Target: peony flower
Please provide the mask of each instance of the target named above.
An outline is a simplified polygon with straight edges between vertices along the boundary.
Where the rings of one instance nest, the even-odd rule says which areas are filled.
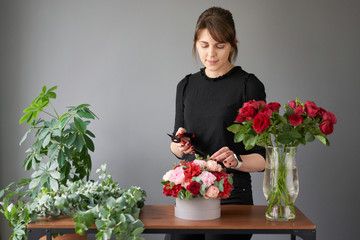
[[[182,167],[178,167],[172,171],[169,175],[169,181],[170,181],[176,184],[177,186],[177,184],[181,184],[184,180],[185,176],[184,171]]]
[[[256,116],[257,110],[253,107],[249,105],[249,106],[244,107],[239,109],[239,115],[243,117],[245,117],[246,120],[251,120]]]
[[[332,133],[334,128],[333,125],[330,121],[331,120],[326,120],[322,122],[319,126],[320,129],[322,133],[325,133],[323,134],[328,135]]]
[[[327,120],[329,120],[332,124],[336,124],[337,123],[337,119],[335,115],[331,112],[328,111],[328,112],[323,113],[322,115],[322,119]]]
[[[306,101],[305,104],[305,110],[307,114],[311,117],[316,117],[318,113],[319,110],[315,103],[310,101]]]
[[[253,124],[253,129],[259,134],[268,128],[271,122],[269,116],[263,113],[258,113],[254,119]]]
[[[240,114],[238,114],[235,120],[236,122],[241,123],[245,121],[246,119],[246,117]]]
[[[293,113],[295,114],[291,114],[289,118],[289,123],[294,126],[296,126],[294,127],[298,126],[303,123],[303,119],[299,114]]]
[[[207,189],[207,190],[204,195],[203,197],[207,199],[212,198],[217,198],[219,194],[220,191],[219,190],[216,186],[212,185]]]
[[[301,105],[299,105],[294,108],[294,112],[297,114],[302,114],[304,111],[304,107]]]
[[[163,177],[164,182],[165,181],[169,181],[169,178],[173,170],[169,170],[168,173],[167,171]]]
[[[207,165],[207,162],[203,160],[201,160],[197,159],[193,161],[193,163],[201,167],[203,167]]]
[[[280,111],[279,110],[281,106],[278,102],[272,102],[266,105],[273,111],[274,112]]]
[[[198,195],[200,192],[200,190],[201,184],[197,182],[192,182],[187,186],[187,190],[194,196]]]
[[[206,166],[209,171],[218,172],[220,172],[222,169],[221,165],[219,165],[216,161],[210,160],[206,162]]]
[[[269,116],[270,117],[271,117],[273,112],[269,106],[265,105],[260,111],[260,112],[265,114]]]
[[[199,176],[203,184],[206,188],[212,185],[216,179],[216,178],[212,173],[205,171],[203,172],[199,175]]]
[[[296,102],[297,101],[293,100],[289,102],[288,106],[292,108],[295,108],[296,106]]]

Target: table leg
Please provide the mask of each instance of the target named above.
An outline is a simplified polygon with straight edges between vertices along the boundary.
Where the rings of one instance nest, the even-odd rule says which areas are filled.
[[[37,240],[46,235],[46,239],[49,240],[51,240],[51,232],[47,229],[28,229],[27,234],[28,240]]]
[[[304,240],[316,240],[316,230],[294,230],[292,234],[291,235],[291,240],[295,240],[297,235],[298,236],[300,237]]]

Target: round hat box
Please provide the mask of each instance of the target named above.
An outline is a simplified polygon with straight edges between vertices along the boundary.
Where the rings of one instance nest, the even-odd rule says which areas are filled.
[[[215,199],[195,198],[187,200],[183,200],[176,198],[175,212],[175,216],[182,219],[191,220],[210,220],[220,218],[221,214],[220,199]]]

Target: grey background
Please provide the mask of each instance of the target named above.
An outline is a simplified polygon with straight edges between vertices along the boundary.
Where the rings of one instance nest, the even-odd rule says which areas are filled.
[[[28,127],[18,124],[22,111],[39,92],[43,85],[58,85],[58,98],[54,103],[59,112],[64,112],[66,106],[89,102],[101,120],[93,122],[90,128],[95,134],[94,170],[104,162],[122,187],[137,185],[148,191],[147,204],[172,204],[173,200],[162,195],[161,177],[176,160],[169,150],[169,140],[165,133],[173,130],[175,90],[177,84],[186,74],[197,71],[202,66],[193,59],[191,52],[193,32],[197,18],[202,11],[215,5],[231,10],[235,19],[239,41],[239,56],[236,64],[257,75],[264,83],[269,101],[277,101],[282,104],[298,96],[302,100],[311,100],[336,114],[338,121],[333,134],[329,138],[332,146],[326,147],[317,141],[299,149],[298,160],[300,191],[296,204],[317,226],[318,240],[339,239],[357,239],[360,209],[360,202],[358,181],[359,161],[358,153],[359,115],[358,107],[360,39],[360,2],[355,0],[319,0],[289,1],[285,0],[209,1],[148,1],[32,0],[1,0],[0,5],[0,70],[1,90],[0,95],[1,111],[0,188],[29,174],[24,172],[22,164],[28,144],[17,145]],[[266,205],[262,192],[262,173],[253,173],[254,204]],[[1,216],[1,239],[8,239],[9,229]],[[289,239],[289,236],[275,236],[255,235],[252,239]],[[161,239],[162,235],[146,235],[147,239]]]

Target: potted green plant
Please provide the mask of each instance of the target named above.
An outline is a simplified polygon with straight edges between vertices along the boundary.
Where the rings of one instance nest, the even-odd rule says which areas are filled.
[[[26,108],[19,122],[21,124],[25,122],[31,126],[19,143],[24,142],[30,132],[34,132],[34,141],[31,147],[26,151],[28,155],[24,161],[24,169],[34,171],[29,179],[21,179],[18,184],[11,183],[4,189],[0,191],[0,195],[2,208],[0,212],[3,213],[13,231],[10,239],[26,239],[26,225],[40,216],[49,217],[55,217],[61,215],[73,216],[76,224],[76,233],[83,234],[94,221],[99,231],[97,239],[109,239],[113,233],[120,239],[125,236],[128,238],[137,239],[142,230],[143,225],[137,217],[142,206],[146,195],[145,191],[137,187],[132,187],[127,190],[121,189],[118,184],[112,181],[111,175],[106,175],[106,168],[104,164],[100,170],[101,185],[89,179],[92,165],[90,153],[96,149],[92,140],[95,136],[88,128],[91,120],[98,117],[89,109],[90,104],[82,104],[75,107],[69,107],[66,113],[59,115],[50,100],[56,98],[56,86],[49,89],[44,85],[40,94],[31,103],[30,107]],[[50,116],[48,120],[38,117],[39,113]],[[49,105],[53,110],[53,114],[45,110]],[[110,214],[107,221],[103,221],[106,212]]]

